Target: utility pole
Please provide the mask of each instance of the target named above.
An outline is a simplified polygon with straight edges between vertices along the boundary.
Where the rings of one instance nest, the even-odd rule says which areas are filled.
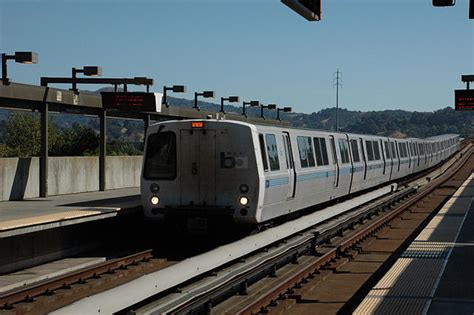
[[[336,112],[335,127],[335,131],[338,132],[339,130],[339,126],[338,107],[338,91],[340,86],[342,87],[342,78],[342,73],[341,73],[338,68],[337,71],[334,73],[335,77],[333,78],[334,86],[336,86]]]

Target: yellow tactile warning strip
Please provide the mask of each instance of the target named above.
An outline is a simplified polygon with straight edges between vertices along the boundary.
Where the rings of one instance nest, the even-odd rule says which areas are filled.
[[[425,258],[445,258],[448,253],[450,249],[455,244],[446,242],[432,242],[420,240],[414,240],[401,256],[405,258],[420,258],[418,259]]]
[[[66,211],[45,215],[30,217],[19,219],[4,221],[0,221],[0,232],[8,230],[21,228],[31,226],[57,222],[74,219],[92,216],[103,214],[105,212],[102,210],[90,210],[76,210]],[[111,209],[106,212],[116,211],[115,209]]]
[[[453,247],[466,245],[456,243],[456,239],[473,201],[474,174],[472,174],[417,237],[387,273],[372,289],[355,311],[354,314],[419,314],[427,311]]]

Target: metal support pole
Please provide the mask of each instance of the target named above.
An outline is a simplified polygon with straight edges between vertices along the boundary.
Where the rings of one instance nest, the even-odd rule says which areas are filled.
[[[107,111],[103,110],[100,114],[100,133],[99,156],[99,189],[100,191],[104,191],[106,187],[106,171],[105,173],[106,167],[106,132],[107,128],[106,123],[107,117],[106,112]]]
[[[224,115],[225,114],[224,107],[224,101],[228,99],[221,97],[221,106],[220,113],[221,111]]]
[[[198,110],[200,110],[199,106],[198,105],[198,96],[199,96],[202,94],[195,92],[194,99],[194,107],[192,107]]]
[[[9,81],[7,77],[7,55],[4,53],[2,53],[2,81],[3,85],[8,85],[9,83]]]
[[[151,122],[151,115],[149,114],[145,114],[144,123],[144,141],[145,141],[147,133],[148,128]]]
[[[261,113],[260,118],[265,118],[264,116],[264,112],[263,114],[264,110],[264,106],[262,104],[261,106]]]
[[[76,79],[77,73],[76,68],[73,67],[72,70],[72,91],[77,92],[77,84]]]
[[[166,86],[164,86],[163,89],[162,104],[166,106],[167,107],[169,107],[169,105],[167,101],[167,92],[168,88],[167,90]]]
[[[48,135],[48,114],[49,112],[48,107],[48,103],[44,103],[43,108],[41,112],[41,128],[40,161],[40,197],[47,197],[48,195]]]
[[[333,79],[337,82],[335,83],[336,89],[336,106],[335,125],[335,131],[338,132],[339,130],[339,124],[338,105],[338,95],[339,87],[342,86],[340,82],[341,78],[340,74],[342,74],[339,70],[338,68],[337,71],[335,74],[336,77]]]

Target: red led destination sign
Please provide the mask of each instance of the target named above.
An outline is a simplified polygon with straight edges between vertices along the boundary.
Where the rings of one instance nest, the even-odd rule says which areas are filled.
[[[474,110],[474,90],[455,90],[455,110]]]
[[[139,92],[101,92],[102,96],[102,100],[103,108],[107,110],[125,111],[144,112],[155,112],[160,111],[161,107],[161,97],[157,97],[157,94],[153,93]],[[160,96],[162,95],[158,94]]]

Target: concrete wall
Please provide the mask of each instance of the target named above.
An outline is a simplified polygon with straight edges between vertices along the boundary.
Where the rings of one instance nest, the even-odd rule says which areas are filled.
[[[140,184],[140,178],[142,162],[143,157],[139,156],[112,156],[110,157],[106,157],[106,189],[114,189],[130,187],[138,187]]]
[[[95,191],[99,190],[99,162],[98,157],[49,157],[48,180],[48,191],[49,195],[54,195]],[[9,200],[18,200],[35,197],[39,197],[39,158],[36,157],[32,158],[0,158],[0,201]],[[130,187],[138,187],[140,182],[140,176],[142,160],[142,156],[111,156],[106,158],[106,189],[116,189]]]
[[[0,200],[21,200],[25,198],[30,198],[39,196],[39,158],[35,157],[31,158],[0,158]]]

